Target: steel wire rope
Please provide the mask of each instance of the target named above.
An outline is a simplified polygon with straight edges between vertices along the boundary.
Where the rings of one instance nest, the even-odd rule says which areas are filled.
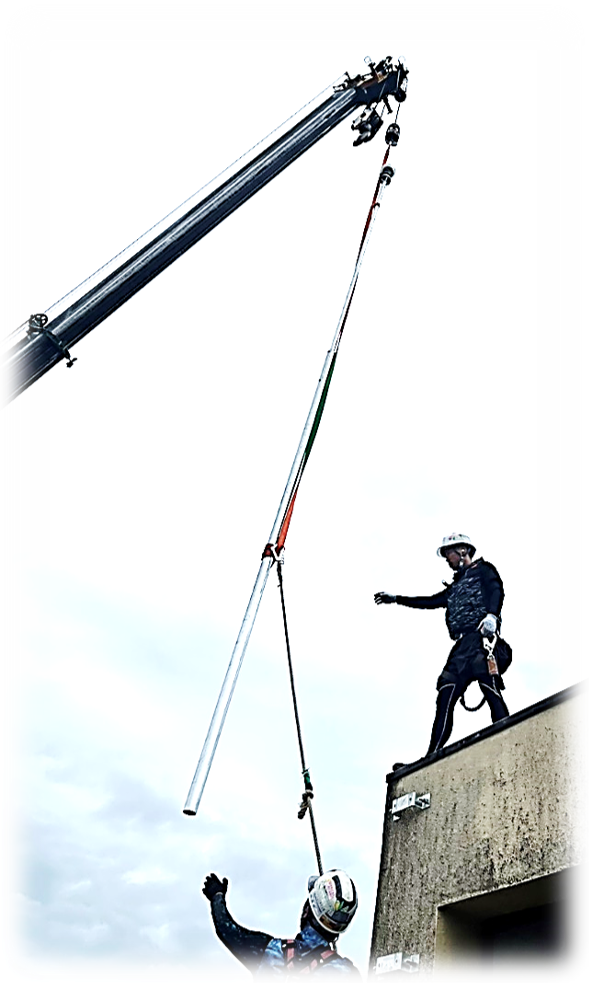
[[[327,86],[304,104],[296,111],[231,163],[184,200],[125,247],[118,252],[100,267],[48,307],[45,311],[50,311],[77,290],[96,276],[117,259],[149,234],[176,212],[183,208],[186,204],[238,164],[306,109],[310,105],[316,101],[326,92],[337,84],[344,76],[340,75],[334,82]]]
[[[289,635],[286,611],[284,593],[282,569],[282,558],[276,563],[277,569],[283,619],[291,691],[302,770],[305,786],[305,790],[303,794],[303,802],[304,806],[303,813],[308,810],[310,819],[313,839],[319,875],[323,875],[323,869],[312,803],[311,799],[313,792],[308,769],[305,760],[301,726],[296,693]],[[299,813],[300,818],[304,817]]]

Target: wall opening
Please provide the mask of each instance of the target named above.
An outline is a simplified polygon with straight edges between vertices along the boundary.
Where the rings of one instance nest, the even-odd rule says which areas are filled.
[[[567,949],[567,901],[570,889],[571,871],[565,870],[520,884],[438,907],[436,929],[435,964],[465,960],[481,960],[487,965],[507,960],[565,956]]]

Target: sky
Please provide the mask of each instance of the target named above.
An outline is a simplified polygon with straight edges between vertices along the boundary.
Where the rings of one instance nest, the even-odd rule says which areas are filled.
[[[450,648],[442,613],[374,606],[374,592],[434,594],[448,574],[435,549],[451,530],[466,532],[502,575],[506,591],[503,632],[515,651],[504,696],[512,713],[581,681],[582,596],[583,349],[581,335],[584,184],[581,157],[586,89],[582,5],[567,2],[255,3],[24,2],[9,15],[6,58],[6,333],[52,304],[342,75],[364,72],[364,58],[403,57],[410,73],[394,170],[369,246],[317,441],[301,487],[286,549],[285,590],[307,761],[316,790],[315,812],[324,866],[346,868],[358,886],[360,910],[339,948],[367,972],[388,771],[394,761],[416,761],[427,748],[435,704],[435,682]],[[3,782],[11,808],[5,809],[7,949],[16,978],[65,979],[109,972],[117,979],[249,978],[215,938],[201,884],[210,869],[229,878],[229,908],[240,923],[283,937],[294,934],[315,858],[308,823],[296,820],[302,786],[275,575],[271,574],[198,816],[184,817],[182,808],[346,291],[384,150],[383,130],[369,145],[353,149],[350,117],[74,348],[74,368],[59,364],[3,411],[6,636],[2,716]],[[475,716],[457,710],[453,741],[489,723],[486,707]]]

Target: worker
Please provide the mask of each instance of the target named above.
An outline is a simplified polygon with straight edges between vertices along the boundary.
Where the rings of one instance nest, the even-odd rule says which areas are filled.
[[[350,960],[339,955],[336,949],[337,936],[347,929],[357,909],[357,896],[354,884],[345,872],[336,869],[308,879],[308,896],[303,907],[300,922],[300,931],[294,939],[280,939],[263,932],[250,930],[237,924],[229,913],[226,904],[228,881],[212,873],[206,877],[203,892],[209,901],[216,934],[233,955],[238,959],[256,976],[273,975],[285,972],[306,975],[321,968],[321,977],[334,973],[347,974],[356,980],[361,977]]]
[[[509,712],[502,695],[504,684],[501,677],[511,662],[511,648],[499,635],[504,594],[502,581],[495,567],[482,558],[474,559],[476,549],[468,536],[460,533],[453,533],[444,538],[437,552],[445,559],[454,572],[453,581],[440,592],[430,596],[414,597],[377,592],[373,597],[377,605],[396,603],[404,606],[422,609],[445,608],[448,631],[455,644],[437,681],[437,706],[427,755],[444,747],[452,732],[454,707],[470,683],[476,680],[490,709],[492,721],[496,722],[508,716]],[[483,639],[495,639],[494,652],[498,669],[498,674],[492,674]]]

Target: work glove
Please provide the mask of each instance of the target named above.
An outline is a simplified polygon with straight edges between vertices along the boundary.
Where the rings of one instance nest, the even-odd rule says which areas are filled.
[[[228,886],[228,879],[224,877],[222,882],[215,873],[210,873],[205,880],[203,888],[203,893],[209,901],[212,901],[215,894],[220,893],[225,897]]]
[[[478,627],[479,630],[484,637],[491,637],[497,632],[497,617],[493,614],[488,613],[480,623]]]
[[[377,592],[374,596],[375,603],[378,605],[381,604],[390,604],[396,602],[396,595],[389,594],[385,592]]]

